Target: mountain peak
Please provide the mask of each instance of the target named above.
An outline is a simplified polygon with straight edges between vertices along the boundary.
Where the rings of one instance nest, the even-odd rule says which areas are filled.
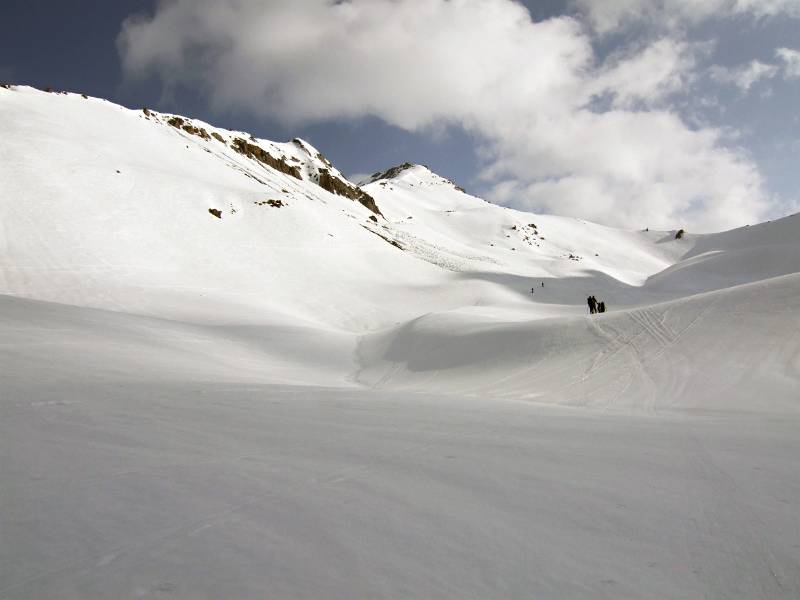
[[[360,184],[365,185],[382,181],[404,179],[413,174],[418,180],[442,182],[449,184],[458,191],[465,192],[464,188],[460,187],[452,181],[435,173],[428,166],[407,162],[390,168],[382,172],[375,173]]]
[[[382,172],[377,172],[371,175],[363,184],[373,183],[382,180],[394,179],[397,178],[406,171],[422,166],[409,162],[405,162],[400,165],[392,167]]]

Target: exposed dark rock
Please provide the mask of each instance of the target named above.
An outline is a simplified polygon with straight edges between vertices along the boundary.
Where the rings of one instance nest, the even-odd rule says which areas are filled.
[[[186,124],[183,128],[183,130],[190,134],[198,136],[205,140],[209,140],[210,136],[205,129],[190,125]]]
[[[232,143],[234,150],[250,158],[254,159],[275,169],[281,172],[294,177],[298,179],[302,179],[298,168],[290,165],[283,159],[277,159],[265,151],[259,146],[252,144],[241,138],[235,138]]]
[[[265,205],[276,208],[280,208],[288,205],[280,200],[271,199],[264,201],[259,201],[253,202],[260,207]]]
[[[211,136],[217,140],[222,143],[225,143],[225,141],[223,137],[218,133],[217,132],[213,132],[212,131]]]
[[[685,232],[685,230],[683,229],[681,229],[677,231],[675,235],[675,239],[680,239],[684,236]]]
[[[152,116],[152,114],[147,107],[143,107],[142,110],[142,111],[147,118],[148,116],[148,118]]]
[[[176,128],[181,129],[189,134],[198,136],[205,140],[210,139],[210,136],[204,128],[197,127],[187,122],[181,117],[174,116],[168,119],[167,123]]]
[[[373,198],[368,194],[356,186],[353,185],[336,176],[331,175],[330,171],[326,169],[319,169],[319,178],[318,185],[328,191],[357,201],[374,213],[378,215],[383,216]]]
[[[220,219],[222,218],[222,211],[218,209],[212,208],[208,208],[208,212],[214,216]]]
[[[84,94],[81,94],[81,97],[84,99],[88,99],[88,95]]]
[[[374,215],[370,215],[369,220],[373,221],[373,222],[377,223],[377,217]]]

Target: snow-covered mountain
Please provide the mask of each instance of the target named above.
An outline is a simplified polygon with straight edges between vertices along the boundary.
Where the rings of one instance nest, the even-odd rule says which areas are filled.
[[[576,219],[520,212],[484,202],[422,166],[404,163],[354,186],[307,141],[274,143],[184,117],[124,108],[96,98],[0,86],[0,597],[5,599],[206,598],[798,598],[800,345],[800,215],[717,234],[617,230]],[[591,293],[608,304],[608,314],[588,316],[586,299]]]
[[[48,93],[25,87],[0,88],[0,224],[0,286],[6,335],[20,337],[8,361],[31,360],[21,348],[43,321],[68,319],[74,328],[46,327],[53,339],[46,369],[65,368],[76,336],[91,336],[84,345],[98,377],[106,367],[138,377],[138,369],[152,370],[153,376],[182,379],[204,373],[222,378],[508,394],[552,402],[647,407],[713,403],[709,396],[686,398],[659,380],[690,372],[711,386],[749,390],[748,386],[713,367],[717,355],[703,352],[724,342],[740,363],[768,361],[745,378],[775,378],[783,391],[798,382],[795,289],[800,253],[800,216],[719,234],[675,236],[677,232],[623,231],[571,218],[520,212],[482,201],[423,166],[407,163],[376,174],[359,187],[351,183],[315,148],[303,140],[275,143],[177,115],[130,109],[78,94]],[[588,320],[585,300],[590,293],[606,301],[611,314]],[[737,328],[732,333],[708,306],[735,305]],[[751,357],[753,336],[768,336],[776,355]],[[750,290],[733,286],[756,284],[761,298],[756,305]],[[598,387],[600,374],[616,384]],[[772,402],[790,401],[782,391]],[[20,327],[23,314],[37,315]],[[753,401],[743,391],[741,407]],[[157,350],[138,353],[138,344]],[[130,358],[138,367],[126,370]]]

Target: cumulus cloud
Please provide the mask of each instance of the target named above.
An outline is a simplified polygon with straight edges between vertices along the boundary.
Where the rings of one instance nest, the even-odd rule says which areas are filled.
[[[673,227],[681,223],[690,223],[695,230],[712,230],[759,220],[764,206],[761,175],[755,166],[739,151],[722,149],[719,144],[721,133],[713,130],[690,131],[674,114],[666,112],[638,112],[610,111],[599,114],[583,110],[571,116],[568,122],[556,123],[534,155],[532,146],[521,143],[509,152],[507,147],[498,150],[499,160],[494,164],[510,177],[496,184],[490,196],[493,200],[522,208],[572,215],[600,222],[619,223],[632,227]],[[548,164],[548,156],[559,156],[558,172]],[[526,167],[533,172],[534,177],[520,177]]]
[[[756,18],[765,18],[783,14],[793,16],[800,16],[800,0],[601,0],[572,0],[572,5],[588,17],[597,32],[606,33],[617,30],[634,22],[644,22],[664,28],[672,28],[687,24],[696,24],[713,17],[731,17],[739,15],[746,15]]]
[[[481,175],[491,199],[508,205],[585,217],[614,225],[716,229],[757,221],[766,207],[760,174],[748,156],[723,144],[722,133],[712,128],[691,128],[669,108],[671,96],[692,83],[695,47],[668,36],[615,54],[601,62],[594,53],[591,37],[580,20],[563,16],[534,23],[525,7],[512,0],[307,0],[300,2],[245,0],[163,0],[153,16],[126,20],[118,39],[124,70],[128,76],[158,75],[167,88],[185,86],[202,90],[217,110],[241,110],[295,124],[371,116],[413,132],[453,124],[475,135],[484,167]]]
[[[783,63],[785,79],[796,79],[800,78],[800,50],[792,49],[783,47],[776,50],[776,55]]]
[[[734,85],[743,91],[748,91],[755,84],[762,80],[770,79],[776,76],[780,70],[778,66],[761,62],[757,60],[753,60],[749,63],[735,68],[729,68],[716,65],[712,66],[711,71],[711,78],[720,83],[729,83]]]

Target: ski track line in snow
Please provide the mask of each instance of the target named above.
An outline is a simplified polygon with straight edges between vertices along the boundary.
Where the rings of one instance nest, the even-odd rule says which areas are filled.
[[[609,353],[605,347],[596,354],[589,368],[581,378],[571,383],[562,390],[566,391],[579,384],[583,384],[621,353],[626,353],[629,357],[628,362],[632,363],[636,372],[642,374],[642,365],[631,353],[631,345],[644,333],[641,329],[628,338],[625,338],[623,333],[613,335],[606,331],[600,324],[600,319],[586,317],[591,329],[602,338],[613,348]],[[628,370],[629,379],[620,391],[606,401],[605,406],[608,409],[629,390],[635,379],[634,373]],[[582,398],[586,399],[585,394]]]
[[[657,387],[654,381],[650,375],[644,363],[645,359],[645,354],[639,347],[636,342],[642,335],[648,331],[647,326],[642,326],[640,330],[634,335],[623,342],[621,348],[626,354],[628,358],[628,362],[633,368],[635,374],[629,371],[630,379],[622,390],[616,394],[614,398],[609,400],[608,405],[615,406],[618,402],[628,391],[636,380],[638,375],[639,380],[647,389],[646,396],[641,397],[645,403],[641,406],[645,413],[653,414],[657,412],[656,405]],[[631,312],[629,315],[636,323],[641,325]],[[602,329],[598,323],[597,328]],[[619,339],[614,338],[616,342]]]

